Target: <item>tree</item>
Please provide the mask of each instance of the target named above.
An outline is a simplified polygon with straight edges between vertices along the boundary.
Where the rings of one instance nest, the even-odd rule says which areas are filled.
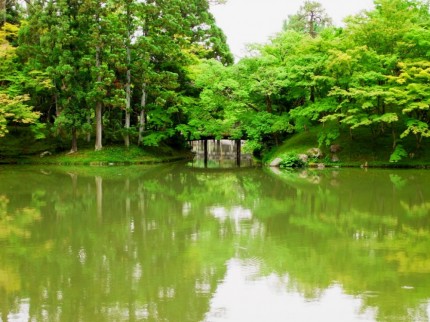
[[[211,57],[227,65],[233,61],[232,56],[228,48],[224,34],[215,24],[214,18],[209,12],[208,2],[204,0],[189,0],[187,1],[171,1],[146,7],[144,14],[140,20],[142,36],[137,39],[134,51],[136,56],[134,64],[135,68],[136,86],[141,92],[136,105],[140,106],[139,111],[139,143],[150,145],[155,145],[178,135],[177,127],[187,122],[187,112],[191,109],[189,105],[196,93],[196,89],[192,85],[189,70],[191,65],[198,64],[199,59]]]
[[[341,46],[332,51],[327,66],[333,78],[333,88],[330,95],[335,97],[340,104],[335,112],[325,117],[322,121],[336,120],[348,126],[350,130],[362,127],[370,128],[375,138],[385,134],[387,129],[391,131],[393,151],[396,147],[398,142],[397,132],[400,123],[404,118],[399,102],[406,102],[390,90],[394,84],[387,81],[398,76],[401,61],[415,55],[421,56],[426,47],[425,42],[417,41],[418,35],[426,35],[424,21],[429,21],[428,4],[418,1],[397,0],[393,1],[380,0],[376,2],[376,9],[348,19]],[[417,123],[412,126],[416,129]],[[421,100],[422,96],[415,98]],[[400,25],[398,21],[404,22]]]
[[[400,75],[391,77],[391,81],[396,85],[389,89],[393,95],[391,98],[393,102],[401,108],[401,112],[407,116],[405,123],[406,128],[400,137],[404,138],[410,135],[414,135],[416,139],[416,148],[420,149],[423,138],[430,138],[430,89],[428,85],[430,81],[430,63],[426,60],[414,61],[399,64],[401,71]]]
[[[11,24],[18,25],[21,17],[20,16],[21,7],[19,1],[15,0],[0,0],[0,27],[4,25],[7,22]]]
[[[187,124],[182,124],[177,127],[187,139],[199,139],[202,137],[215,137],[220,140],[226,135],[230,135],[235,123],[238,119],[231,115],[228,118],[227,113],[235,109],[237,102],[232,95],[239,85],[234,78],[233,80],[231,67],[226,67],[220,62],[213,60],[209,60],[193,68],[193,80],[196,87],[200,92],[198,98],[188,100],[188,104],[187,112],[188,120]]]
[[[289,16],[287,20],[284,21],[283,28],[285,30],[295,30],[295,31],[307,33],[313,37],[320,33],[322,29],[332,25],[332,21],[325,11],[321,3],[316,1],[312,1],[306,0],[297,13]]]
[[[390,60],[391,57],[379,55],[374,51],[366,47],[349,48],[344,52],[337,50],[333,50],[328,62],[327,67],[331,72],[333,79],[333,86],[329,95],[335,97],[338,104],[337,109],[330,114],[323,117],[321,121],[324,122],[335,120],[348,127],[350,131],[360,127],[365,127],[370,128],[375,138],[384,133],[387,125],[391,126],[393,137],[393,148],[395,148],[396,140],[395,128],[392,124],[398,121],[398,117],[397,112],[394,106],[389,105],[385,99],[387,95],[386,75],[391,73],[395,61]]]
[[[40,129],[39,119],[40,113],[33,111],[33,108],[26,103],[29,101],[29,96],[23,92],[21,81],[26,76],[19,72],[15,63],[16,53],[16,48],[11,46],[7,39],[9,37],[16,37],[18,30],[17,26],[5,22],[0,29],[0,61],[2,62],[0,66],[0,138],[4,136],[8,131],[6,126],[11,123],[32,124],[35,130]],[[41,132],[36,132],[40,138]]]
[[[411,48],[404,50],[403,42],[406,35],[416,28],[420,24],[428,24],[428,3],[420,0],[375,0],[375,9],[356,16],[350,17],[346,22],[345,32],[349,39],[359,45],[366,46],[380,54],[385,55],[392,55],[396,54],[400,60],[403,55],[408,53]]]

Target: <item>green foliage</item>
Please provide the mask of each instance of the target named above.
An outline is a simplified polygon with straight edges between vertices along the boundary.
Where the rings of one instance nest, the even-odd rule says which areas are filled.
[[[401,109],[402,113],[407,116],[404,120],[405,129],[401,136],[402,139],[412,134],[417,138],[417,146],[419,147],[423,138],[430,137],[429,125],[430,123],[430,92],[428,85],[430,78],[430,65],[429,61],[417,60],[415,61],[409,61],[398,65],[401,70],[400,74],[389,78],[393,85],[389,92],[392,94],[392,99]]]
[[[398,144],[393,152],[390,157],[389,162],[394,163],[401,161],[403,158],[408,156],[408,154],[406,150],[404,149],[403,145],[399,144]]]
[[[294,132],[312,131],[323,122],[324,126],[311,146],[327,147],[345,132],[357,140],[370,134],[369,149],[379,146],[395,147],[399,138],[404,142],[415,139],[416,149],[420,150],[430,135],[429,46],[430,15],[428,2],[416,0],[377,0],[374,9],[349,18],[343,28],[334,28],[320,3],[307,0],[296,14],[289,17],[283,30],[264,45],[254,45],[252,54],[233,65],[224,34],[216,25],[207,1],[196,0],[153,2],[138,2],[130,0],[102,3],[91,0],[82,2],[53,1],[48,4],[37,2],[28,7],[17,38],[18,25],[5,24],[2,30],[0,77],[0,95],[9,112],[4,112],[1,121],[2,134],[10,122],[33,123],[39,118],[58,134],[74,141],[103,128],[105,142],[123,139],[126,145],[133,139],[152,147],[176,138],[184,140],[206,137],[248,139],[247,147],[257,153],[263,153],[280,144]]]
[[[143,142],[145,146],[157,146],[162,142],[164,142],[174,134],[174,130],[170,130],[168,131],[155,131],[146,135],[143,139]]]
[[[188,66],[204,57],[212,57],[226,65],[231,64],[233,59],[226,43],[225,35],[216,25],[213,17],[209,12],[209,2],[196,0],[159,2],[141,2],[130,0],[102,3],[90,0],[82,2],[57,1],[46,4],[35,2],[28,6],[19,37],[18,57],[20,65],[15,68],[23,70],[33,77],[19,83],[30,89],[30,101],[46,123],[55,123],[57,133],[70,132],[68,136],[74,140],[97,129],[97,133],[109,139],[120,137],[136,139],[135,129],[139,129],[139,141],[146,130],[149,144],[158,144],[165,139],[177,135],[175,127],[186,121],[184,113],[187,107],[182,104],[187,99],[181,99],[194,95],[194,89],[190,84]],[[97,149],[101,148],[101,142],[97,140]],[[102,107],[108,118],[102,115]]]
[[[284,154],[280,156],[282,160],[279,166],[281,167],[279,168],[301,168],[305,166],[307,164],[302,160],[295,154]]]
[[[18,123],[26,125],[33,124],[38,124],[40,113],[33,110],[32,106],[28,105],[30,98],[22,85],[29,77],[18,70],[15,62],[16,58],[16,48],[12,46],[7,39],[11,36],[16,36],[18,30],[17,26],[6,23],[0,28],[0,61],[2,62],[0,66],[0,138],[4,137],[8,131],[7,126],[12,123]],[[34,127],[35,133],[39,138],[44,137],[39,130],[43,127],[40,125]]]
[[[319,132],[318,137],[318,143],[319,147],[323,147],[323,146],[327,147],[331,145],[335,140],[339,138],[340,134],[339,128],[335,126],[326,126]]]
[[[331,25],[332,21],[325,11],[323,7],[320,2],[306,0],[299,10],[296,15],[290,15],[286,21],[284,21],[283,28],[285,30],[295,30],[301,32],[307,33],[314,37],[326,27]]]

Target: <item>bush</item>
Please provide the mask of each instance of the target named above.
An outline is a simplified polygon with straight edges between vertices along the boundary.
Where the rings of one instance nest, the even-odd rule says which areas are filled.
[[[294,154],[285,154],[281,156],[281,158],[282,160],[279,166],[281,167],[279,168],[301,168],[305,166],[307,164],[296,155]]]

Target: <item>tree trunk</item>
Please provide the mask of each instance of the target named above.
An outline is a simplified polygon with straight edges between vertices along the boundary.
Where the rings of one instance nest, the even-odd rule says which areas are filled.
[[[76,153],[78,151],[77,142],[77,130],[75,126],[73,126],[72,129],[72,144],[71,148],[70,153]]]
[[[422,143],[423,136],[419,134],[416,134],[416,148],[418,151],[421,147],[421,143]]]
[[[266,95],[266,110],[268,113],[272,113],[272,102],[271,97],[270,95]]]
[[[101,101],[97,101],[95,110],[96,124],[96,133],[95,150],[97,151],[102,149],[102,103]],[[99,46],[97,46],[96,51],[96,66],[98,69],[100,68],[101,64],[100,51],[101,50]],[[102,78],[99,70],[98,71],[98,73],[97,82],[101,82]]]
[[[54,95],[55,105],[55,112],[56,118],[57,116],[58,118],[61,113],[60,108],[58,104],[58,94],[56,94]]]
[[[315,103],[315,88],[316,87],[312,86],[310,88],[310,101],[313,103]]]
[[[130,136],[129,131],[130,127],[131,107],[131,69],[130,71],[131,58],[130,45],[127,45],[127,66],[128,64],[126,75],[127,80],[126,83],[126,103],[125,120],[125,124],[124,129],[125,127],[124,142],[127,149],[130,145]],[[130,37],[129,34],[128,37]]]
[[[3,12],[3,18],[2,16],[3,20],[1,26],[5,25],[7,21],[7,0],[3,0],[2,7],[1,5]]]
[[[147,84],[143,83],[142,86],[141,107],[139,119],[139,131],[138,144],[140,145],[142,142],[143,137],[143,133],[145,129],[145,120],[146,114],[145,116],[146,102],[146,96],[147,98],[146,89],[146,85]]]
[[[95,150],[97,151],[102,149],[102,104],[101,102],[97,102],[96,104],[96,108],[95,112],[96,116],[96,133]]]
[[[91,131],[88,131],[86,135],[86,140],[88,143],[91,142]],[[91,127],[91,117],[89,116],[87,116],[87,122]]]
[[[315,16],[313,12],[311,12],[311,14],[309,22],[309,34],[310,34],[312,38],[315,38],[316,37],[315,26],[314,27],[315,21]]]
[[[124,136],[124,143],[127,148],[130,146],[130,136],[129,132],[130,126],[130,119],[131,115],[130,111],[131,105],[131,74],[130,70],[127,70],[127,74],[126,95],[126,102],[125,119],[125,123],[124,127],[125,131]]]
[[[59,117],[61,113],[60,108],[58,102],[58,94],[56,94],[54,95],[55,105],[55,117],[57,118]],[[59,136],[61,132],[61,125],[59,125],[56,129],[56,135]]]

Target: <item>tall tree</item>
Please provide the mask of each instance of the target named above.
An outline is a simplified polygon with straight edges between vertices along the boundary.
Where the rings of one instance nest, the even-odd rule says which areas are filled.
[[[31,100],[46,122],[55,122],[56,134],[67,132],[72,142],[71,152],[77,151],[78,136],[95,131],[95,150],[101,149],[103,140],[116,140],[121,135],[126,146],[130,145],[135,126],[139,128],[139,143],[157,145],[160,141],[176,136],[176,125],[186,121],[184,112],[188,95],[194,95],[187,68],[201,57],[212,57],[226,64],[233,63],[223,32],[215,25],[214,17],[210,14],[208,0],[164,1],[149,0],[144,2],[130,0],[97,2],[93,0],[52,0],[48,1],[28,0],[26,8],[27,19],[20,34],[19,59],[24,69],[30,72],[40,69],[50,75],[54,88],[31,92]]]
[[[142,22],[142,36],[137,39],[134,51],[138,57],[135,66],[141,68],[134,73],[138,78],[137,86],[142,89],[139,99],[139,142],[152,145],[171,137],[177,134],[176,126],[187,121],[185,116],[189,101],[188,95],[194,95],[188,73],[188,66],[194,64],[199,58],[208,57],[214,58],[226,65],[232,63],[233,59],[226,43],[225,37],[221,30],[216,26],[213,16],[209,13],[209,6],[206,0],[190,0],[186,1],[174,1],[155,3],[151,6],[147,6]]]
[[[15,24],[15,25],[19,24],[21,17],[21,6],[18,0],[0,0],[0,27],[6,23],[7,22],[11,24]]]
[[[283,28],[285,30],[293,30],[307,33],[313,37],[315,37],[324,28],[332,25],[332,20],[327,14],[321,3],[316,1],[312,1],[306,0],[297,13],[289,16],[287,20],[284,21]]]

